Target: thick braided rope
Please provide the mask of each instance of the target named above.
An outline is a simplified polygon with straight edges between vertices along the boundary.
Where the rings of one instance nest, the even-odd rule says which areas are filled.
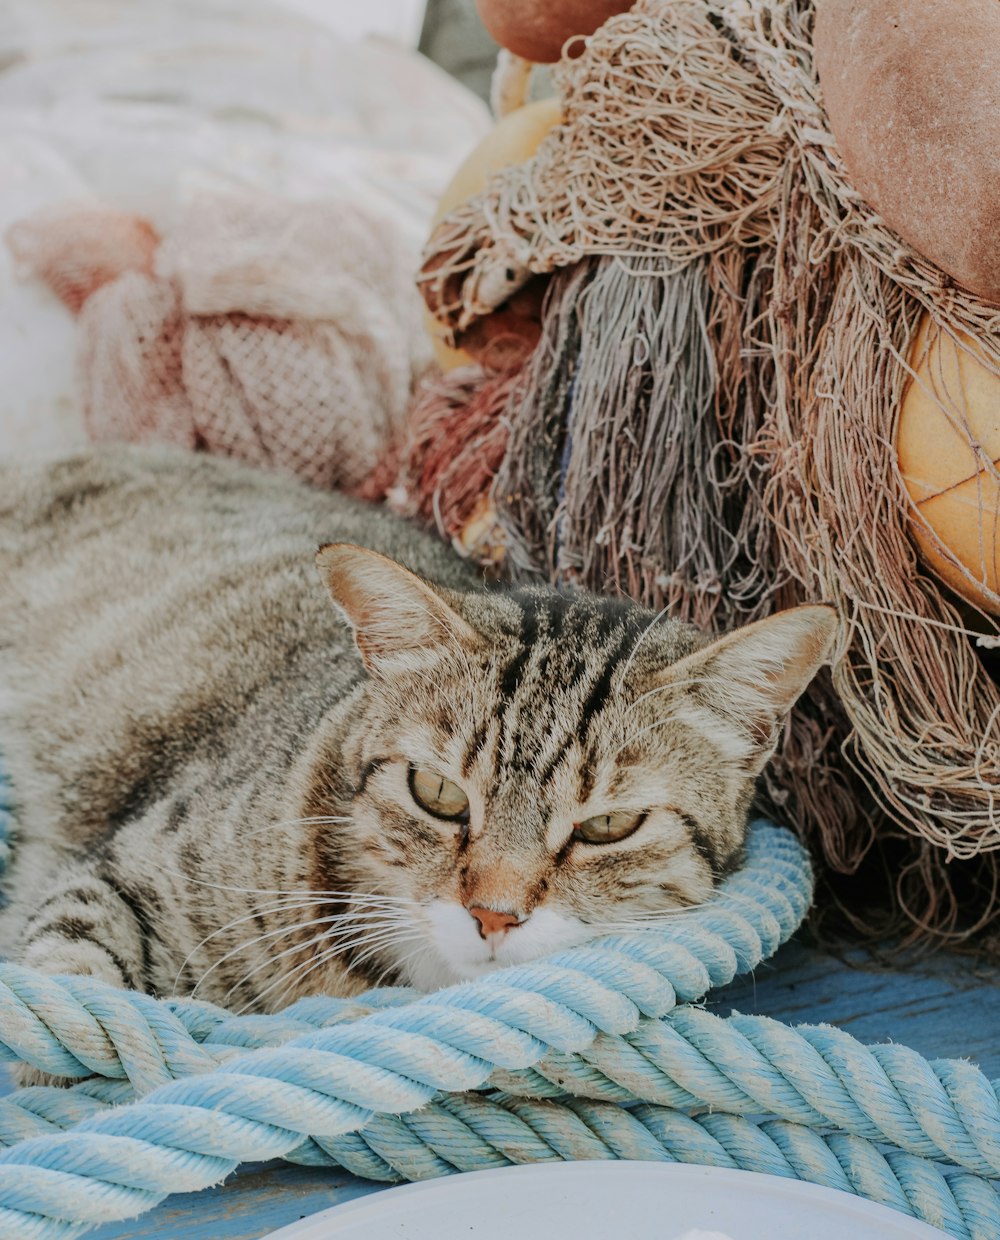
[[[921,1220],[963,1240],[995,1240],[1000,1233],[1000,1198],[996,1184],[969,1173],[843,1134],[818,1133],[811,1128],[779,1120],[752,1121],[722,1114],[690,1117],[666,1107],[647,1105],[632,1108],[578,1100],[559,1102],[465,1094],[446,1096],[407,1116],[380,1115],[357,1133],[306,1141],[284,1155],[288,1160],[315,1166],[340,1166],[361,1177],[385,1182],[414,1181],[460,1172],[547,1161],[629,1159],[691,1163],[790,1177],[862,1196]],[[87,1082],[110,1103],[124,1082]],[[83,1100],[84,1084],[71,1091],[43,1088],[21,1092],[47,1096],[57,1105],[56,1095],[70,1093]],[[15,1235],[79,1234],[75,1231],[18,1230]]]
[[[842,1134],[822,1134],[803,1126],[772,1119],[759,1124],[729,1115],[688,1116],[668,1108],[648,1105],[632,1108],[575,1100],[545,1103],[517,1098],[493,1099],[475,1095],[451,1096],[406,1117],[382,1116],[355,1135],[316,1143],[331,1162],[368,1178],[417,1180],[443,1174],[528,1162],[595,1159],[623,1159],[682,1162],[731,1168],[796,1178],[860,1195],[944,1229],[949,1235],[994,1240],[1000,1233],[1000,1198],[996,1184],[976,1176]]]
[[[908,1048],[891,1044],[868,1047],[834,1027],[803,1025],[793,1029],[769,1018],[735,1015],[725,1020],[699,1008],[684,1006],[660,1019],[642,1018],[636,1031],[622,1035],[601,1033],[581,1052],[551,1053],[526,1070],[496,1069],[485,1083],[518,1096],[549,1099],[571,1096],[621,1104],[650,1103],[685,1111],[705,1110],[734,1115],[769,1115],[807,1127],[838,1130],[864,1140],[891,1145],[913,1156],[944,1161],[986,1177],[1000,1177],[1000,1087],[967,1061],[929,1061]],[[8,1145],[95,1117],[108,1104],[132,1100],[127,1082],[83,1082],[78,1091],[28,1089],[0,1102],[0,1145]]]
[[[811,871],[803,849],[788,831],[757,821],[750,832],[745,867],[724,881],[712,903],[679,916],[654,931],[605,938],[477,983],[418,999],[422,1011],[448,1004],[480,1011],[492,1021],[509,1021],[517,1044],[530,1032],[552,1049],[576,1049],[593,1039],[597,1030],[624,1032],[637,1026],[640,1015],[658,1017],[757,966],[795,931],[805,914],[811,897]],[[16,965],[0,965],[0,1060],[21,1061],[56,1076],[128,1078],[141,1094],[177,1077],[207,1071],[234,1049],[272,1045],[362,1015],[369,1009],[413,1000],[412,993],[391,989],[369,993],[355,1001],[308,998],[273,1016],[236,1017],[212,1005],[184,1000],[164,1001],[112,988],[87,977],[53,978]],[[486,1044],[470,1043],[470,1050],[489,1056],[496,1035],[492,1028]]]
[[[407,996],[389,992],[387,1008],[356,1022],[315,1030],[284,1048],[239,1057],[223,1069],[162,1087],[143,1103],[107,1111],[129,1085],[124,1081],[88,1082],[57,1103],[49,1090],[22,1091],[35,1097],[35,1130],[78,1123],[73,1134],[37,1137],[0,1154],[0,1221],[11,1236],[75,1235],[96,1222],[141,1212],[166,1194],[214,1182],[242,1160],[280,1155],[310,1162],[330,1157],[356,1171],[359,1148],[371,1149],[393,1114],[419,1111],[394,1131],[407,1158],[381,1158],[381,1175],[418,1177],[449,1169],[420,1131],[451,1098],[427,1109],[437,1092],[468,1090],[508,1078],[520,1091],[562,1089],[671,1103],[779,1115],[798,1121],[794,1131],[837,1125],[846,1131],[822,1140],[823,1147],[853,1151],[856,1190],[943,1225],[954,1235],[981,1235],[996,1206],[990,1186],[953,1168],[929,1171],[929,1158],[943,1157],[986,1174],[997,1174],[1000,1127],[996,1090],[969,1064],[928,1064],[902,1047],[863,1048],[847,1035],[826,1028],[792,1031],[762,1018],[721,1019],[684,1007],[662,1019],[663,991],[647,974],[649,954],[662,966],[656,934],[611,940],[479,983],[397,1006]],[[183,1034],[160,1070],[186,1069],[192,1046],[212,1062],[214,1054],[232,1054],[243,1022],[203,1005],[185,1004],[170,1014]],[[252,1018],[251,1044],[333,1020],[350,1020],[347,1004],[315,999],[294,1017]],[[560,1156],[573,1156],[576,1110],[523,1100],[541,1125],[536,1135]],[[141,1054],[106,1060],[114,1076],[149,1074]],[[755,1167],[752,1136],[739,1127],[726,1130],[745,1156],[733,1163]],[[159,1032],[167,1005],[155,1012],[140,1004],[149,1029]],[[901,1148],[883,1155],[864,1138],[895,1140]],[[611,977],[607,950],[626,966],[622,978]],[[897,1176],[895,1194],[886,1186],[884,1166]],[[584,969],[593,985],[581,987],[572,972]],[[627,1005],[604,1002],[615,986]],[[552,970],[544,996],[537,970]],[[87,991],[90,1015],[99,995]],[[450,1169],[469,1169],[460,1157]]]

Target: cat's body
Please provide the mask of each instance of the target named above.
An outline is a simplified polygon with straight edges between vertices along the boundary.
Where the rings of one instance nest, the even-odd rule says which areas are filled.
[[[374,509],[209,458],[118,449],[44,465],[0,468],[0,758],[12,778],[17,832],[0,947],[49,972],[82,971],[157,994],[191,993],[236,1007],[275,1008],[304,992],[352,993],[382,978],[433,987],[572,943],[604,928],[702,900],[740,851],[753,783],[786,709],[829,645],[829,620],[800,622],[798,686],[770,721],[730,700],[732,653],[697,654],[705,638],[628,605],[547,591],[486,592],[472,568],[435,540]],[[334,546],[320,559],[334,607],[313,558],[318,543],[368,546],[443,588],[432,590],[381,557]],[[777,653],[760,683],[781,680]],[[671,683],[670,666],[687,655],[683,676]],[[730,659],[703,678],[705,658]]]

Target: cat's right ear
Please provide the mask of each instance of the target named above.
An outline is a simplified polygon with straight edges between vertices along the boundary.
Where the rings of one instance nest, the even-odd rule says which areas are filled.
[[[351,625],[358,650],[368,670],[377,676],[426,666],[427,655],[458,645],[471,650],[483,640],[431,585],[385,555],[351,544],[333,543],[319,548],[316,561],[331,597]]]
[[[775,749],[786,715],[831,653],[838,626],[836,610],[826,605],[804,605],[783,611],[729,633],[664,669],[653,678],[655,686],[677,690],[668,710],[716,742],[725,754],[749,773],[758,774]]]

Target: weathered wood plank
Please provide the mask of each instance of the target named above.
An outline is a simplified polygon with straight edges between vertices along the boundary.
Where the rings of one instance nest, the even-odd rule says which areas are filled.
[[[978,1063],[992,1079],[1000,1077],[1000,970],[961,957],[944,955],[887,969],[858,967],[793,942],[756,970],[755,976],[742,979],[709,997],[709,1008],[725,1015],[731,1010],[769,1015],[794,1024],[826,1022],[840,1026],[864,1042],[903,1042],[929,1057],[966,1057]],[[852,958],[859,963],[865,959],[859,953]]]

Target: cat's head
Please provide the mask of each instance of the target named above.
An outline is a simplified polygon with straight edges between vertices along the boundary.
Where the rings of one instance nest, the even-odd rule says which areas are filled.
[[[321,549],[318,561],[332,596],[350,623],[369,677],[353,750],[351,822],[336,828],[338,867],[348,865],[356,886],[380,894],[390,926],[377,956],[400,965],[401,979],[426,990],[468,978],[705,901],[717,880],[740,860],[756,779],[774,749],[788,711],[830,652],[836,615],[826,606],[801,606],[715,640],[629,603],[544,588],[458,594],[428,584],[389,559],[353,546],[337,544]]]

